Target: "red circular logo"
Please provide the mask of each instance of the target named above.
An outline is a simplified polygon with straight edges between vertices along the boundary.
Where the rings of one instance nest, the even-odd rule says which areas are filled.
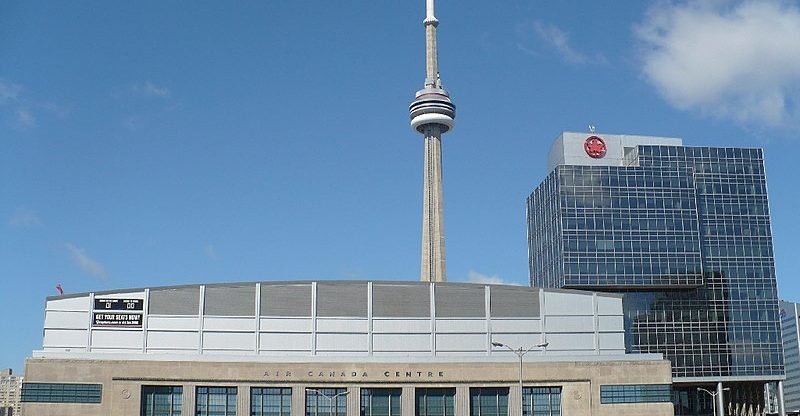
[[[587,154],[591,157],[597,159],[604,157],[606,153],[607,149],[604,140],[597,136],[591,136],[586,139],[584,144],[584,148]]]

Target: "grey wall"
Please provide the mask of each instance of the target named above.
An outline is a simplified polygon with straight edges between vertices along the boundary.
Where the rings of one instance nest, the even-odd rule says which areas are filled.
[[[678,138],[668,138],[660,137],[590,133],[563,132],[554,142],[550,150],[548,160],[548,172],[553,170],[557,165],[589,165],[612,166],[624,166],[624,157],[626,148],[634,148],[639,145],[653,145],[682,146],[682,140]],[[584,148],[585,140],[591,136],[598,136],[606,143],[607,153],[603,158],[595,159],[587,155]]]

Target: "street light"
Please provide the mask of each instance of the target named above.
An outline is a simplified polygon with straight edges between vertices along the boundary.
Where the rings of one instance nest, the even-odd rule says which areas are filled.
[[[546,342],[534,345],[524,350],[521,345],[517,350],[503,343],[492,341],[491,345],[495,347],[502,347],[506,348],[517,355],[519,358],[519,384],[520,406],[521,411],[520,416],[522,416],[524,412],[523,385],[523,358],[525,354],[526,354],[535,348],[541,348],[543,351],[549,344],[549,342]]]
[[[712,405],[713,413],[715,416],[717,415],[716,408],[716,396],[721,393],[721,391],[717,391],[713,392],[707,389],[699,387],[698,386],[696,390],[704,392],[708,394],[712,397]],[[731,389],[728,387],[722,389],[722,391],[728,391]]]
[[[336,399],[340,396],[346,396],[350,392],[346,390],[343,392],[338,393],[332,396],[327,395],[321,389],[306,388],[306,392],[313,392],[329,400],[329,412],[328,412],[330,416],[334,416],[334,415],[338,416],[338,407],[335,414],[332,410],[334,406],[334,399]]]

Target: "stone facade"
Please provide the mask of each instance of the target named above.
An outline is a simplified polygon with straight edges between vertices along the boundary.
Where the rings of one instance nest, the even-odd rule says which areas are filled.
[[[224,362],[31,358],[26,363],[26,381],[60,383],[102,383],[102,399],[100,404],[67,404],[23,403],[25,416],[91,416],[95,415],[140,416],[141,385],[183,386],[183,415],[195,414],[194,404],[195,386],[238,386],[237,415],[249,415],[249,387],[291,386],[293,394],[292,415],[304,415],[304,388],[348,388],[348,416],[359,416],[359,389],[366,387],[389,387],[402,388],[402,416],[414,416],[414,388],[419,387],[456,387],[456,416],[469,415],[469,387],[509,387],[509,416],[520,416],[518,378],[518,362],[472,362],[468,360],[448,362],[434,361],[423,363],[293,362]],[[614,404],[601,404],[599,386],[617,384],[671,384],[670,362],[664,360],[576,361],[526,361],[524,369],[525,387],[548,386],[561,387],[562,414],[572,416],[634,415],[667,416],[673,414],[672,403]]]

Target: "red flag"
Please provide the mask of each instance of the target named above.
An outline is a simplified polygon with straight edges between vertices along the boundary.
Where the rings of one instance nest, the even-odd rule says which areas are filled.
[[[60,283],[56,285],[56,290],[58,291],[59,295],[63,295],[64,293],[64,291],[61,284]]]

